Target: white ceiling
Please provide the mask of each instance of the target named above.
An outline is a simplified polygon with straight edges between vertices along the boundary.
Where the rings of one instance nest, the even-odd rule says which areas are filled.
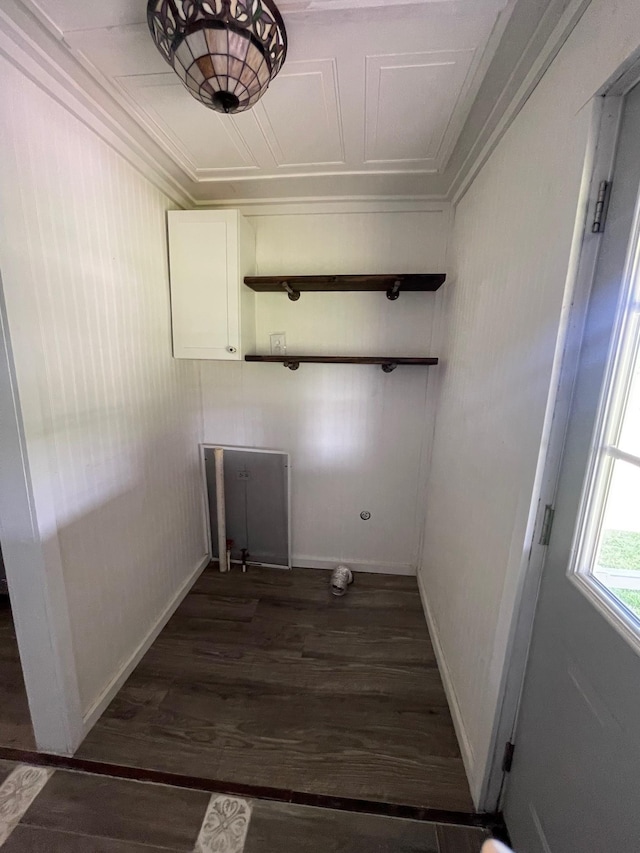
[[[443,175],[516,5],[515,0],[281,0],[280,5],[290,45],[285,66],[254,110],[232,116],[217,114],[194,100],[156,50],[146,26],[146,0],[24,0],[82,65],[170,157],[185,191],[197,201],[337,195],[438,195],[447,189]],[[529,5],[529,26],[538,25],[551,6],[567,5],[560,0],[518,0]]]

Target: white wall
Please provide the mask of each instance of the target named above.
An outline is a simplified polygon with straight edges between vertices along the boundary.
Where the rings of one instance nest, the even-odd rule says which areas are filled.
[[[0,62],[2,153],[0,160],[0,201],[3,225],[0,241],[0,262],[24,426],[27,458],[34,494],[51,490],[50,512],[33,519],[43,537],[59,550],[64,584],[54,595],[66,597],[82,712],[86,716],[202,561],[204,546],[197,447],[201,429],[197,366],[171,358],[165,219],[168,200],[74,116],[2,58]]]
[[[424,484],[434,413],[429,391],[433,367],[399,367],[387,376],[379,367],[348,365],[303,365],[294,373],[280,365],[201,362],[206,442],[282,449],[292,454],[293,564],[304,566],[330,566],[343,559],[356,567],[410,573],[416,569],[424,503]],[[447,205],[347,204],[253,207],[244,210],[256,231],[258,274],[333,274],[444,271],[449,221]],[[434,355],[432,341],[438,296],[408,292],[392,303],[383,293],[310,293],[293,303],[282,293],[257,296],[257,350],[269,353],[269,333],[285,331],[289,354]],[[369,522],[359,519],[362,509],[372,513]]]
[[[428,485],[424,556],[419,574],[435,639],[440,646],[448,688],[477,802],[487,761],[520,571],[528,546],[526,532],[532,502],[541,444],[553,401],[549,398],[558,332],[566,293],[576,218],[584,215],[580,198],[582,174],[591,131],[591,98],[640,42],[640,19],[636,0],[594,0],[561,52],[456,209],[452,252],[453,274],[445,289],[447,341],[443,353],[432,464]]]

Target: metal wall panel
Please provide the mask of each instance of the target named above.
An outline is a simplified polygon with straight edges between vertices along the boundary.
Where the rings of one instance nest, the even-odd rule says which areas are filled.
[[[288,456],[283,454],[241,449],[224,448],[224,493],[227,540],[232,540],[231,559],[237,561],[241,560],[245,548],[250,562],[285,567],[290,566],[289,522]],[[214,452],[212,448],[206,447],[204,453],[213,559],[219,559],[218,537],[217,498]]]

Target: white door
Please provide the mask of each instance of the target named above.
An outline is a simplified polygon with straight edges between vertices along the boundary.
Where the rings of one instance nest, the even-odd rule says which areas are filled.
[[[544,570],[515,741],[513,768],[507,777],[504,813],[517,853],[637,853],[640,849],[640,357],[640,275],[638,268],[640,249],[640,87],[626,97],[618,145],[610,207],[588,311],[557,496],[555,519]]]

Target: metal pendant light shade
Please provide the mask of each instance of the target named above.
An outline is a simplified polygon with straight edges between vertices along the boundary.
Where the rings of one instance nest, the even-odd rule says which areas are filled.
[[[150,32],[159,51],[176,72],[192,96],[208,107],[220,112],[233,113],[249,109],[260,99],[284,63],[287,47],[286,32],[282,18],[272,0],[148,0],[147,17]]]

